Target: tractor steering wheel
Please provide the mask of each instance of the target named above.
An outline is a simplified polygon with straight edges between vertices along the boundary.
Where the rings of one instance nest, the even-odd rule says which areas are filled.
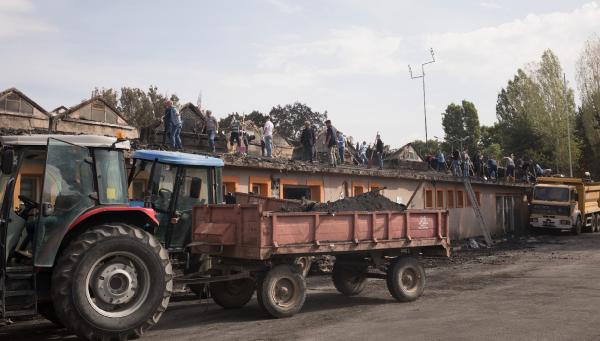
[[[29,208],[36,208],[40,205],[37,202],[32,199],[28,197],[23,195],[19,195],[18,198]]]

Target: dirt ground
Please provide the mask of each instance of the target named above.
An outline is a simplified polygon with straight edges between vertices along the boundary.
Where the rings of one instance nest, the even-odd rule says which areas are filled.
[[[459,252],[451,260],[426,259],[428,282],[424,295],[414,303],[397,303],[389,295],[383,281],[373,279],[363,294],[350,298],[337,293],[326,276],[310,277],[308,298],[302,312],[291,318],[278,320],[268,318],[261,313],[255,299],[242,309],[224,311],[211,302],[183,301],[172,303],[158,325],[146,334],[144,340],[411,340],[600,340],[600,234],[585,234],[577,237],[566,235],[541,236],[503,245],[490,250],[470,250]],[[36,320],[0,328],[0,340],[48,340],[75,339],[69,333],[43,320]]]

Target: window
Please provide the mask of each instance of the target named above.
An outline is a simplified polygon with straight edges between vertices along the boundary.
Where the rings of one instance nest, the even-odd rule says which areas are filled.
[[[25,100],[18,95],[12,93],[0,100],[0,110],[19,113],[28,114],[30,115],[33,114],[33,106]]]
[[[94,152],[95,156],[96,174],[98,178],[99,196],[100,202],[104,204],[117,204],[128,203],[125,168],[124,165],[124,157],[122,152],[114,150],[105,150],[99,149]]]
[[[433,191],[431,190],[426,190],[425,193],[425,207],[428,208],[433,208]]]
[[[226,175],[222,177],[224,193],[226,194],[229,193],[234,193],[238,191],[238,187],[239,179],[237,176],[228,176]]]
[[[136,179],[132,181],[132,195],[131,199],[134,200],[143,200],[144,198],[144,194],[146,186],[146,180]]]
[[[454,208],[454,191],[452,190],[448,190],[447,193],[447,208]]]
[[[36,201],[39,201],[38,181],[38,177],[26,176],[21,176],[20,187],[20,194],[28,198],[30,198]]]
[[[249,184],[249,191],[254,194],[262,196],[271,197],[271,182],[270,178],[256,177],[250,176]]]
[[[354,195],[355,196],[356,196],[360,195],[364,193],[363,187],[361,186],[354,186],[354,191],[353,189]]]
[[[439,208],[444,208],[444,191],[442,190],[437,190],[436,197],[436,207]]]
[[[99,101],[94,101],[91,105],[87,105],[79,109],[79,118],[83,120],[90,120],[100,122],[104,122],[114,124],[118,124],[118,116],[107,106],[103,102]]]
[[[456,207],[459,208],[463,208],[464,206],[464,197],[463,192],[462,190],[458,190],[456,191],[457,195]]]

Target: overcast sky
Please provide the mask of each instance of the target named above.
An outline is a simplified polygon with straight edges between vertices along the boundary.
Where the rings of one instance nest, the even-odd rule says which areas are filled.
[[[230,112],[269,111],[272,106],[300,101],[319,111],[327,110],[335,126],[349,135],[371,142],[378,130],[387,144],[399,146],[416,138],[424,139],[422,87],[420,81],[409,79],[407,64],[412,64],[415,71],[420,71],[420,64],[430,58],[429,48],[435,49],[436,63],[427,66],[427,103],[430,137],[442,136],[441,113],[449,103],[468,99],[477,106],[483,124],[495,122],[495,104],[497,93],[520,67],[539,59],[544,49],[550,48],[557,54],[573,87],[575,63],[585,41],[600,31],[600,3],[574,0],[392,1],[326,0],[169,1],[0,0],[0,88],[17,87],[48,110],[60,105],[71,106],[88,97],[94,87],[146,87],[152,83],[163,91],[174,92],[185,102],[195,102],[201,90],[204,108],[212,109],[219,118]]]

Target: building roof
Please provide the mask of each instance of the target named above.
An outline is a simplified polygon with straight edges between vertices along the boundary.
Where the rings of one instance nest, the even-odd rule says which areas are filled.
[[[19,146],[43,146],[47,145],[49,139],[53,139],[76,145],[85,147],[108,148],[114,147],[120,149],[130,149],[130,141],[124,141],[114,144],[118,141],[116,137],[111,137],[95,135],[71,135],[49,134],[40,134],[38,135],[28,135],[6,136],[0,136],[0,144],[4,145]]]
[[[178,152],[155,150],[137,150],[132,154],[132,158],[150,161],[157,161],[162,163],[179,165],[190,166],[222,167],[224,166],[224,161],[218,158],[205,155],[194,154]]]
[[[22,92],[16,88],[15,87],[11,87],[0,92],[0,97],[2,97],[7,94],[14,93],[18,95],[24,99],[30,104],[47,116],[50,116],[48,112],[38,104]]]
[[[110,103],[100,96],[96,96],[84,101],[77,105],[70,108],[66,111],[61,113],[59,113],[59,117],[63,119],[67,117],[72,113],[80,109],[85,106],[90,104],[95,101],[100,101],[109,108],[120,118],[129,125],[131,124],[124,118],[119,110],[110,104]]]

